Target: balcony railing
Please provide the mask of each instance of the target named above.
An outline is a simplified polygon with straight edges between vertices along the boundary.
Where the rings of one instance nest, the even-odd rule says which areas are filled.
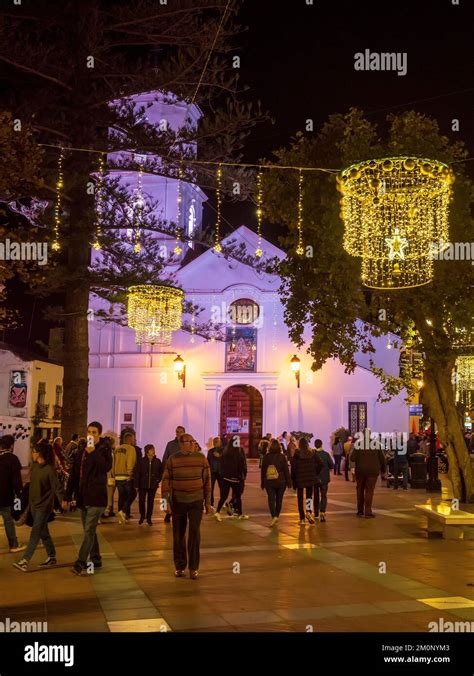
[[[54,405],[54,409],[53,418],[55,420],[61,420],[62,414],[62,406],[58,405]]]
[[[37,403],[36,406],[36,416],[41,419],[47,419],[49,416],[49,404]]]

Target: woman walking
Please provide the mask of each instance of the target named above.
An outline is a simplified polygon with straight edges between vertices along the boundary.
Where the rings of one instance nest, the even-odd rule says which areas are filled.
[[[272,519],[270,527],[273,527],[278,521],[281,510],[284,493],[287,487],[291,488],[291,479],[286,456],[279,441],[275,439],[272,439],[269,449],[263,458],[261,470],[261,488],[266,490],[268,498],[268,504]]]
[[[322,467],[317,479],[314,489],[314,515],[317,520],[319,515],[320,522],[326,522],[327,497],[328,487],[330,480],[330,473],[334,466],[333,460],[329,454],[323,450],[323,445],[321,439],[316,439],[315,444],[315,449],[317,457],[321,462]],[[349,462],[348,457],[345,462]]]
[[[152,524],[152,518],[154,506],[154,500],[157,489],[161,480],[162,470],[162,465],[161,460],[156,457],[155,448],[152,444],[147,444],[144,449],[145,453],[145,457],[141,459],[136,469],[134,480],[135,489],[138,490],[140,518],[139,525],[143,524],[145,518],[150,527]]]
[[[56,565],[56,550],[48,528],[48,522],[53,511],[55,496],[62,504],[64,492],[54,467],[55,458],[52,447],[47,441],[43,440],[36,444],[32,452],[33,463],[31,473],[29,492],[29,507],[33,523],[29,542],[22,558],[12,565],[18,569],[27,572],[29,563],[41,539],[48,557],[39,567],[46,567]]]
[[[232,487],[232,503],[236,517],[247,520],[248,516],[242,514],[242,501],[241,497],[244,490],[247,473],[247,465],[245,455],[243,450],[240,446],[234,445],[236,438],[232,436],[229,440],[222,455],[221,463],[222,481],[222,487],[221,494],[216,513],[214,515],[217,521],[221,521],[222,519],[220,512],[228,497],[229,493]]]
[[[311,525],[315,523],[312,513],[311,505],[313,493],[313,488],[316,484],[318,475],[322,467],[321,462],[315,453],[310,449],[308,441],[305,437],[301,437],[299,443],[291,462],[291,477],[293,486],[297,491],[297,496],[299,516],[299,525],[305,525],[305,517]],[[305,492],[306,494],[306,511],[303,502]]]
[[[339,437],[335,437],[334,445],[333,443],[332,448],[332,452],[334,460],[334,475],[342,475],[340,467],[341,467],[342,458],[344,454],[344,450],[343,445]]]

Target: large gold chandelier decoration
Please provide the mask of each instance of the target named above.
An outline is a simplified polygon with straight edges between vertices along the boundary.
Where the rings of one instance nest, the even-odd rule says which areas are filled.
[[[429,283],[433,277],[433,264],[432,257],[433,245],[439,247],[448,242],[448,208],[454,180],[453,172],[446,164],[428,159],[408,157],[396,157],[362,162],[350,166],[337,176],[338,189],[342,193],[341,204],[341,217],[345,225],[344,248],[350,255],[362,257],[362,281],[365,286],[378,289],[399,289],[415,287]]]
[[[127,310],[129,327],[135,330],[137,344],[148,343],[154,344],[167,345],[171,343],[172,332],[181,328],[182,308],[184,292],[176,287],[160,285],[139,285],[128,288],[128,305]]]

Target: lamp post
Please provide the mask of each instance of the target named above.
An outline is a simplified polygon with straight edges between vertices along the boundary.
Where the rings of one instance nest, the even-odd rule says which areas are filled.
[[[183,388],[185,387],[186,377],[186,365],[184,359],[179,354],[174,361],[174,369],[178,376],[178,379],[182,381]]]
[[[300,359],[296,356],[298,355],[294,355],[291,360],[291,367],[294,373],[295,373],[295,377],[297,382],[297,387],[300,388],[300,370],[301,364]]]

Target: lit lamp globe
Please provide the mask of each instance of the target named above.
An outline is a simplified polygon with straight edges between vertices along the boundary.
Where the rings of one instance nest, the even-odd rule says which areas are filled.
[[[301,363],[299,358],[295,355],[294,355],[290,362],[292,370],[296,373],[300,371],[300,369]]]

